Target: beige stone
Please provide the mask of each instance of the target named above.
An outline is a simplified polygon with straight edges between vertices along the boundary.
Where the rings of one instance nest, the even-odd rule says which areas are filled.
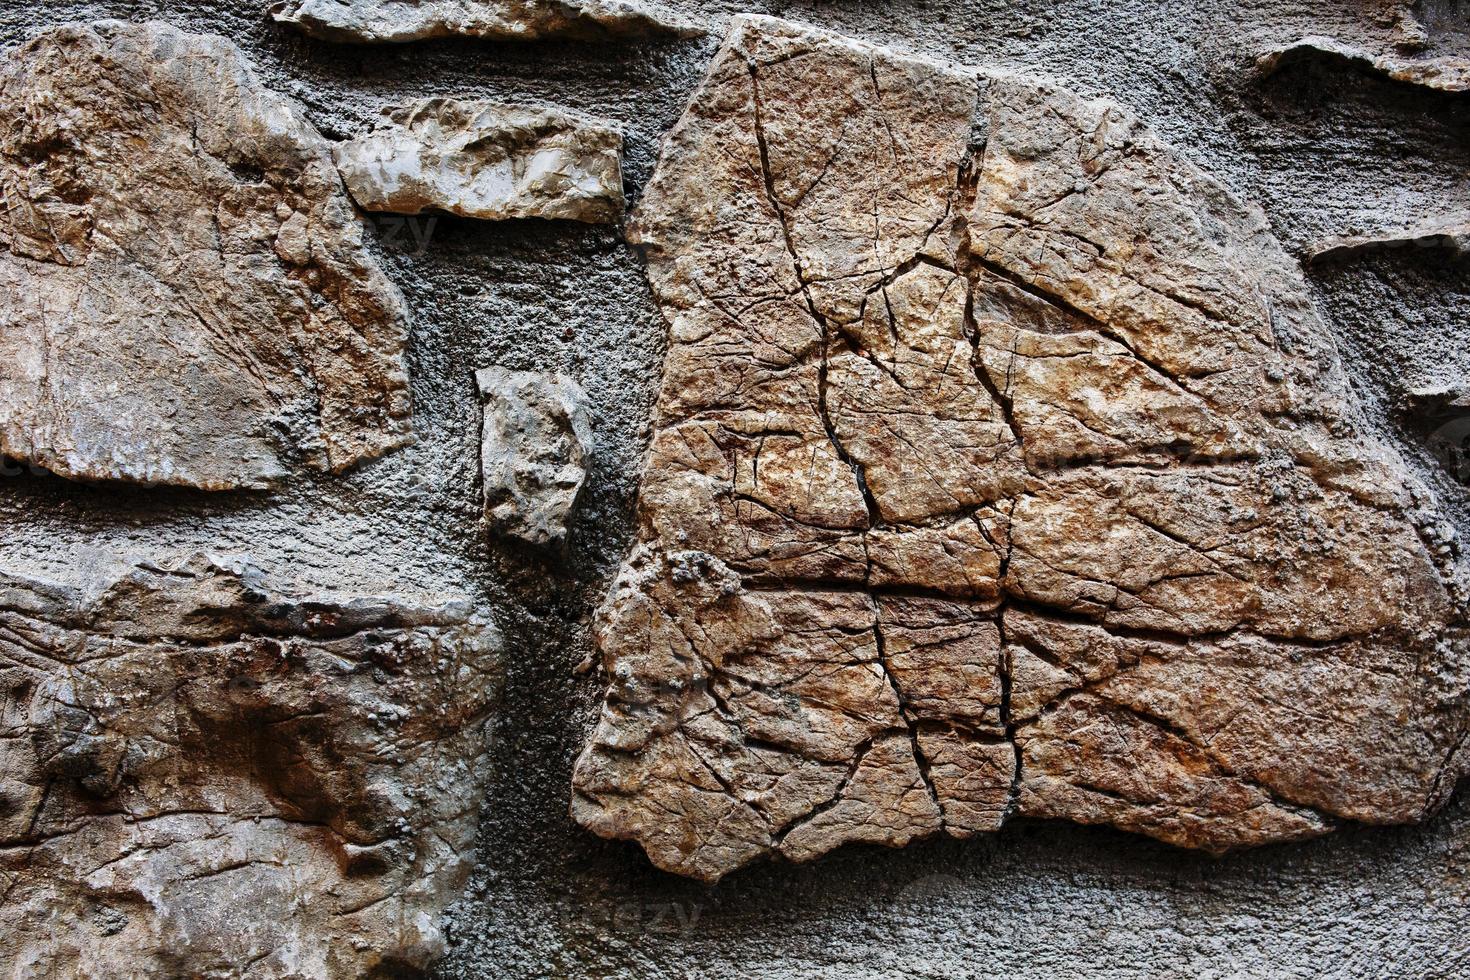
[[[0,451],[69,478],[183,485],[208,489],[263,488],[304,466],[337,472],[410,441],[410,397],[402,358],[409,320],[403,299],[363,248],[361,225],[339,181],[329,146],[293,103],[266,90],[231,42],[216,37],[186,34],[161,23],[51,27],[6,55],[0,67],[0,106],[14,122],[0,138],[0,186],[7,202],[0,237]]]
[[[594,223],[618,221],[623,209],[621,158],[623,138],[616,128],[560,110],[436,97],[385,110],[383,121],[369,134],[337,145],[334,157],[351,196],[364,210],[416,215],[428,210],[487,220],[526,218],[566,219]]]
[[[476,372],[476,382],[485,405],[481,435],[480,468],[486,519],[498,533],[509,535],[539,546],[563,544],[575,509],[582,495],[593,446],[591,415],[584,390],[566,375],[516,371],[494,366]]]
[[[312,36],[332,41],[358,43],[396,43],[451,36],[525,40],[552,37],[598,40],[653,35],[692,36],[702,32],[696,23],[657,4],[634,0],[281,0],[270,7],[274,19],[297,27]]]

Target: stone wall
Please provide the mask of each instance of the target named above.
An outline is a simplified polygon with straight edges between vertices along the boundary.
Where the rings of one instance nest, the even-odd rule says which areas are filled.
[[[504,693],[493,710],[476,700],[471,713],[491,718],[484,790],[478,775],[465,775],[458,792],[484,803],[468,889],[444,920],[444,933],[401,930],[385,969],[411,969],[442,953],[441,976],[1203,976],[1446,975],[1462,969],[1469,821],[1461,799],[1436,777],[1451,747],[1429,733],[1420,747],[1437,761],[1410,776],[1387,778],[1408,750],[1394,733],[1427,730],[1430,708],[1412,700],[1380,734],[1338,687],[1318,695],[1342,713],[1331,720],[1345,735],[1316,745],[1359,776],[1347,788],[1281,769],[1296,753],[1233,752],[1235,766],[1264,782],[1301,824],[1255,825],[1250,840],[1314,835],[1326,810],[1335,832],[1314,841],[1275,844],[1217,859],[1115,830],[1025,817],[967,841],[933,837],[921,818],[913,832],[824,834],[788,856],[809,858],[843,840],[915,840],[901,849],[846,845],[804,865],[763,862],[707,886],[656,870],[635,843],[600,841],[570,815],[574,761],[595,728],[609,676],[602,672],[593,619],[637,540],[648,541],[667,499],[646,492],[637,506],[649,442],[668,428],[669,398],[660,399],[672,295],[658,262],[626,244],[619,225],[366,213],[307,223],[325,234],[315,249],[290,226],[291,213],[331,212],[333,196],[300,184],[279,218],[275,199],[268,260],[301,272],[286,275],[270,289],[320,289],[346,262],[381,269],[381,283],[369,275],[373,322],[403,323],[401,354],[391,338],[373,348],[400,359],[411,399],[413,443],[400,430],[394,401],[373,401],[377,415],[353,410],[353,390],[332,419],[292,401],[299,389],[272,374],[272,355],[289,363],[302,355],[270,350],[262,383],[219,396],[256,398],[238,416],[248,423],[284,405],[281,441],[247,447],[259,463],[247,473],[202,471],[197,480],[81,462],[68,475],[122,476],[136,482],[70,482],[54,456],[7,461],[0,481],[0,563],[10,585],[6,607],[29,623],[115,638],[98,601],[54,597],[95,595],[124,568],[263,569],[264,591],[290,602],[390,597],[368,625],[454,644],[469,622],[500,651],[486,676],[504,674]],[[0,37],[17,45],[46,25],[113,17],[222,36],[236,43],[265,89],[301,105],[302,119],[326,143],[367,136],[386,110],[435,96],[559,107],[614,124],[622,134],[624,187],[647,249],[669,242],[656,228],[660,208],[648,195],[661,141],[699,88],[734,13],[768,13],[813,24],[890,50],[1111,101],[1180,159],[1141,183],[1169,179],[1160,173],[1209,174],[1203,209],[1230,216],[1231,235],[1273,238],[1269,260],[1241,259],[1243,244],[1225,248],[1244,284],[1286,275],[1341,358],[1331,383],[1306,392],[1300,414],[1329,426],[1331,437],[1291,449],[1344,503],[1324,524],[1359,531],[1344,547],[1354,556],[1325,586],[1301,579],[1249,604],[1251,630],[1271,639],[1266,650],[1249,636],[1231,653],[1247,707],[1280,680],[1279,701],[1319,690],[1306,680],[1324,645],[1381,628],[1421,630],[1423,646],[1392,644],[1444,684],[1442,704],[1464,695],[1453,651],[1457,534],[1470,530],[1456,402],[1463,400],[1470,355],[1461,338],[1470,305],[1457,229],[1470,208],[1465,135],[1470,110],[1456,87],[1453,60],[1466,53],[1466,24],[1456,5],[1423,0],[1412,19],[1391,3],[665,3],[659,22],[673,27],[628,35],[606,25],[536,42],[454,37],[404,45],[344,45],[305,37],[274,22],[261,4],[167,2],[15,4],[0,12]],[[479,471],[482,421],[487,410],[475,374],[488,366],[566,375],[584,388],[594,435],[563,547],[548,548],[494,532]],[[903,644],[889,639],[887,655],[899,658],[897,714],[827,759],[840,775],[863,744],[911,759],[927,750],[913,734],[932,736],[934,759],[970,760],[900,712],[968,713],[990,745],[1022,718],[1016,674],[964,677],[958,702],[953,687],[922,685],[925,677],[948,677],[932,661],[918,661],[919,695],[902,691]],[[345,763],[339,786],[301,789],[254,783],[251,814],[280,821],[282,837],[301,833],[294,819],[330,824],[353,847],[370,845],[395,804],[371,810],[361,826],[327,812],[359,792]],[[78,801],[106,795],[128,778],[145,790],[160,771],[155,761],[128,769],[122,743],[94,738],[84,719],[53,768],[58,779],[78,780]],[[962,575],[964,603],[993,603],[1003,592],[1020,616],[1058,606],[1097,619],[1078,591],[1042,574],[1007,590],[997,566]],[[1239,442],[1283,439],[1241,422],[1241,398],[1226,392],[1223,418],[1164,413],[1185,429],[1193,452],[1222,442],[1236,447],[1217,467],[1242,467]],[[1140,645],[1197,633],[1207,647],[1233,624],[1189,619],[1229,605],[1217,589],[1203,600],[1172,592],[1172,638],[1151,633],[1156,624],[1115,620]],[[266,929],[211,966],[245,975],[282,975],[289,943]],[[326,637],[299,623],[246,624],[244,632],[293,636],[312,658],[372,661],[351,646],[358,632]],[[1136,674],[1105,693],[1158,712],[1199,675]],[[954,597],[902,595],[889,637],[954,624]],[[1122,820],[1121,804],[1032,796],[1035,816],[1095,816],[1136,830],[1164,825],[1149,816]],[[83,928],[163,963],[136,934],[137,908],[102,904]],[[938,513],[890,515],[881,478],[855,498],[852,530],[871,531],[872,505],[879,517],[924,523]],[[294,962],[307,975],[350,975],[372,961],[373,941],[332,963]],[[1196,369],[1187,356],[1228,357],[1201,344],[1224,334],[1204,330],[1163,373],[1176,380]],[[1009,793],[975,796],[966,812],[978,829],[992,829]],[[1347,658],[1366,678],[1408,676],[1392,659],[1361,651]],[[243,701],[295,717],[301,695],[289,684]],[[338,864],[304,857],[301,888],[332,890]],[[843,452],[864,453],[856,414],[842,423],[839,395],[830,397]],[[197,718],[241,703],[240,691],[182,699]],[[809,296],[821,315],[863,334],[837,294]],[[1136,425],[1121,435],[1130,452],[1145,452],[1177,441]],[[1396,475],[1387,480],[1333,462],[1333,445],[1352,463],[1382,454]],[[344,718],[366,713],[381,695],[342,684]],[[954,235],[937,236],[927,271],[955,270]],[[1111,322],[1084,294],[1070,294],[1061,315]],[[1449,599],[1434,599],[1412,567],[1421,549]],[[323,291],[353,314],[324,319],[358,328],[365,301]],[[944,178],[948,162],[933,154],[900,169],[921,184],[931,163]],[[29,919],[11,950],[34,948],[47,927]],[[1372,805],[1349,802],[1367,784],[1398,787]],[[1364,826],[1417,818],[1416,807],[1445,804],[1419,827]],[[867,608],[795,612],[832,625]],[[204,783],[208,800],[247,798],[234,784]],[[1334,427],[1330,400],[1349,404],[1350,437]],[[128,395],[154,397],[154,387],[137,378],[117,379]],[[428,712],[427,693],[409,684],[404,709]],[[1004,486],[965,504],[976,509],[1013,496]],[[1280,719],[1261,718],[1256,745],[1281,732]],[[968,255],[1009,263],[1003,241]],[[174,228],[136,226],[138,241],[168,238]],[[790,115],[823,111],[792,90]],[[1043,738],[1029,742],[1039,765],[1057,757]],[[142,792],[162,809],[210,809]],[[356,879],[353,887],[399,894],[401,885]],[[363,448],[356,432],[388,432],[384,445]],[[422,888],[414,900],[436,908],[448,895]],[[174,836],[210,839],[220,828],[182,828]],[[188,564],[191,555],[230,555],[223,565]],[[932,564],[912,583],[931,589],[940,579]],[[236,617],[217,597],[206,604],[215,619]],[[1170,737],[1190,741],[1190,726],[1175,716]],[[997,446],[1011,440],[1010,422],[998,413]],[[1145,562],[1157,549],[1119,557],[1119,567]],[[54,801],[56,827],[80,811]],[[1092,658],[1061,665],[1082,675],[1097,668]],[[1278,641],[1300,644],[1305,661],[1282,654]],[[1232,203],[1259,205],[1259,228]],[[385,738],[374,722],[351,744]],[[255,653],[227,650],[223,664],[250,661]],[[874,444],[874,469],[889,460],[883,444]],[[327,361],[313,374],[331,379],[340,368]],[[719,585],[719,575],[695,568],[699,581]],[[282,800],[315,806],[311,813],[283,808]],[[447,844],[456,855],[470,849],[452,834]],[[1437,63],[1415,75],[1399,63]],[[1321,561],[1298,557],[1293,565],[1321,570]],[[1026,636],[1025,622],[1006,627],[1006,636]],[[178,647],[192,632],[159,636]],[[1108,455],[1096,445],[1084,447],[1089,460]],[[988,400],[983,374],[969,377]],[[457,740],[452,752],[481,757]],[[1094,345],[1093,358],[1121,352]]]

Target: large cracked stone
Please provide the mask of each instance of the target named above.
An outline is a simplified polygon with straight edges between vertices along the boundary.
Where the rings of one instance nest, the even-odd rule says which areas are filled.
[[[292,24],[311,36],[330,41],[357,43],[395,43],[453,36],[516,40],[562,37],[584,40],[603,40],[663,35],[694,36],[704,32],[697,24],[677,13],[643,0],[282,0],[270,8],[276,21]]]
[[[410,441],[410,398],[402,359],[408,318],[404,301],[363,247],[361,226],[337,176],[330,148],[294,104],[265,90],[233,44],[217,37],[186,34],[160,23],[52,27],[5,56],[0,68],[0,109],[11,123],[0,137],[0,186],[7,204],[0,232],[0,452],[75,479],[110,479],[217,489],[269,487],[301,465],[337,472]]]
[[[16,976],[51,978],[123,976],[354,978],[397,967],[422,967],[443,951],[437,915],[456,895],[472,864],[476,823],[486,780],[482,757],[499,677],[497,633],[462,601],[296,594],[239,561],[199,557],[179,563],[96,570],[78,587],[0,573],[0,958]]]
[[[614,127],[561,110],[436,97],[389,109],[374,132],[336,146],[335,158],[352,198],[366,210],[416,215],[431,209],[484,220],[524,218],[566,219],[594,223],[618,221],[624,205],[621,163],[623,135]]]
[[[1394,450],[1360,430],[1331,339],[1268,224],[1119,107],[1016,75],[936,64],[769,18],[740,17],[673,132],[630,228],[669,326],[669,347],[640,498],[640,539],[598,615],[596,630],[610,684],[601,718],[575,768],[572,814],[598,835],[638,841],[658,867],[710,881],[761,857],[812,858],[850,841],[898,845],[935,834],[968,837],[1023,815],[1107,824],[1208,851],[1312,837],[1346,822],[1411,823],[1441,805],[1464,769],[1470,663],[1452,554],[1425,531],[1435,511]]]

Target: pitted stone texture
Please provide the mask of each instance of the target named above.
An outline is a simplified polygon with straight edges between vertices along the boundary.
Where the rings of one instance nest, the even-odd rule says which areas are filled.
[[[1470,655],[1444,568],[1420,540],[1419,519],[1433,507],[1394,451],[1358,433],[1332,341],[1267,223],[1114,104],[1086,101],[1042,82],[930,63],[769,18],[740,18],[673,133],[631,226],[671,332],[640,504],[641,539],[599,614],[596,629],[611,684],[602,717],[576,768],[573,815],[598,834],[639,841],[657,866],[710,881],[766,855],[805,861],[851,840],[896,845],[937,833],[969,837],[1023,814],[1107,824],[1210,851],[1319,835],[1342,821],[1413,822],[1443,802],[1462,770]]]
[[[616,128],[560,110],[438,98],[386,110],[383,121],[372,133],[337,146],[334,157],[352,198],[366,210],[416,215],[429,209],[488,220],[528,218],[568,219],[593,223],[618,221],[623,209],[621,162],[623,138]]]
[[[527,40],[548,37],[565,37],[588,40],[667,35],[692,36],[703,33],[697,24],[685,17],[643,0],[282,0],[270,8],[276,21],[292,24],[312,36],[331,41],[357,43],[394,43],[453,36]]]
[[[422,967],[443,951],[437,915],[455,897],[469,869],[486,773],[481,761],[499,676],[497,632],[460,602],[423,602],[401,597],[296,595],[279,590],[246,564],[202,557],[169,567],[141,564],[70,587],[0,575],[0,957],[19,975],[42,978],[175,976],[357,978],[385,966]]]
[[[291,102],[265,91],[234,45],[218,37],[185,34],[165,25],[107,22],[51,28],[6,55],[0,69],[0,106],[13,122],[0,139],[0,183],[8,206],[0,227],[0,451],[68,477],[184,485],[209,489],[268,487],[300,464],[337,472],[410,440],[410,399],[402,359],[408,319],[404,301],[363,248],[361,227],[336,173],[329,146]]]
[[[494,366],[476,372],[477,385],[485,403],[481,450],[481,469],[486,517],[495,531],[541,546],[562,544],[585,482],[593,441],[591,417],[584,391],[568,376],[514,371]]]

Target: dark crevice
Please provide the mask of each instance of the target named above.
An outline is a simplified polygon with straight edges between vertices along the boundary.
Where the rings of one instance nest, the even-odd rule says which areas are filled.
[[[1009,377],[1006,391],[1002,391],[997,387],[983,363],[980,350],[981,342],[978,322],[975,317],[973,286],[967,292],[964,314],[964,328],[972,346],[972,367],[977,380],[999,408],[1014,437],[1016,446],[1024,451],[1024,435],[1015,415],[1013,401],[1009,393]],[[1016,355],[1012,349],[1012,359]]]
[[[978,382],[989,394],[1000,410],[1015,439],[1016,446],[1024,451],[1024,436],[1015,415],[1013,401],[1009,395],[1009,383],[1005,392],[998,389],[982,362],[980,351],[981,340],[979,327],[975,312],[975,278],[967,264],[975,260],[972,247],[969,219],[978,191],[979,174],[983,167],[983,157],[988,141],[982,141],[976,146],[972,146],[958,169],[955,193],[961,204],[960,213],[956,220],[957,245],[956,249],[957,261],[967,284],[964,311],[964,330],[972,346],[972,369]]]
[[[995,601],[995,597],[971,593],[960,594],[933,587],[912,584],[892,585],[869,584],[866,580],[814,580],[775,578],[752,578],[742,582],[742,588],[752,592],[848,593],[878,598],[905,598],[939,600],[954,603],[986,603]]]
[[[1465,773],[1456,771],[1451,778],[1452,771],[1456,766],[1457,758],[1461,753],[1470,737],[1470,725],[1467,725],[1445,755],[1444,760],[1436,772],[1429,791],[1425,797],[1425,805],[1420,816],[1426,816],[1433,812],[1443,801],[1441,794],[1445,791],[1444,786],[1446,780],[1451,779],[1451,787]]]
[[[761,808],[754,803],[745,800],[734,785],[696,748],[694,739],[686,739],[685,743],[689,749],[689,753],[694,756],[707,773],[714,779],[724,793],[732,799],[743,803],[768,819],[769,815]]]
[[[1132,357],[1160,376],[1188,390],[1185,383],[1189,376],[1183,377],[1141,354],[1127,337],[1109,325],[1057,295],[1042,289],[1000,264],[967,251],[967,259],[976,268],[1004,281],[1035,299],[1045,303],[1079,321],[1088,328],[1125,348]],[[1218,372],[1204,372],[1202,376]]]
[[[843,801],[846,792],[864,762],[878,740],[884,736],[899,734],[897,729],[881,731],[866,739],[856,747],[853,757],[845,774],[830,798],[803,814],[794,818],[785,826],[772,833],[772,846],[777,849],[781,848],[789,834],[805,826],[818,817],[836,807]]]
[[[1002,825],[1017,811],[1023,776],[1023,753],[1017,738],[1017,726],[1012,707],[1013,674],[1005,621],[1004,603],[996,616],[996,623],[999,634],[999,658],[998,667],[1001,684],[1000,720],[1003,727],[1005,740],[1010,744],[1013,754],[1013,772],[1006,802],[1000,818]]]
[[[1063,607],[1055,606],[1010,593],[1005,600],[1009,608],[1065,623],[1095,628],[1121,639],[1170,644],[1176,646],[1200,643],[1216,643],[1239,638],[1257,638],[1277,645],[1297,647],[1303,649],[1335,649],[1351,642],[1367,640],[1377,636],[1392,637],[1396,635],[1394,631],[1376,631],[1330,639],[1317,639],[1267,634],[1239,625],[1225,629],[1188,634],[1157,628],[1136,627],[1102,621]]]
[[[1142,806],[1157,805],[1160,801],[1133,798],[1115,790],[1094,782],[1083,779],[1074,779],[1069,781],[1070,785],[1087,793],[1107,798],[1131,808],[1138,808]]]

